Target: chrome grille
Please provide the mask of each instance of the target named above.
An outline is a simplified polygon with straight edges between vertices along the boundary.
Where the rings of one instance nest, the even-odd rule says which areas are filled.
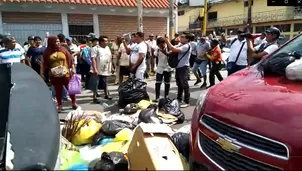
[[[217,165],[221,168],[225,170],[246,170],[257,171],[261,170],[270,171],[281,171],[281,169],[259,162],[236,153],[227,151],[225,150],[218,144],[200,132],[199,135],[199,145],[203,153]]]
[[[257,151],[260,152],[276,157],[284,159],[288,159],[288,150],[286,146],[281,143],[269,139],[249,132],[235,127],[233,127],[215,119],[210,116],[206,115],[203,115],[201,119],[203,125],[212,130],[221,136],[226,136],[236,140],[239,144]]]

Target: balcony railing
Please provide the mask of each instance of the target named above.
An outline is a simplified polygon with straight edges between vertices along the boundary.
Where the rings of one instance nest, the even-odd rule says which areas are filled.
[[[294,8],[287,8],[289,9],[281,10],[276,10],[263,12],[255,13],[252,14],[252,23],[272,22],[276,21],[293,20],[298,19],[302,19],[302,13],[300,12],[295,11]],[[239,15],[226,17],[220,18],[213,20],[209,20],[207,24],[207,27],[211,28],[216,27],[220,27],[236,25],[242,25],[246,23],[247,23],[247,15],[242,14],[244,15]],[[192,29],[200,28],[202,26],[202,22],[199,22],[196,18],[197,22],[193,22],[189,22],[189,28]]]

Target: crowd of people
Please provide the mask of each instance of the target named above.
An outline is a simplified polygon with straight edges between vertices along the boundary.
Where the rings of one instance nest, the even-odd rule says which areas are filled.
[[[131,38],[123,37],[118,37],[112,40],[105,36],[97,37],[92,33],[87,36],[87,39],[81,40],[81,44],[76,44],[73,38],[62,34],[55,36],[48,36],[44,44],[41,37],[37,36],[29,36],[23,48],[14,37],[0,35],[1,44],[0,55],[0,63],[11,63],[20,62],[27,65],[40,75],[51,88],[54,99],[57,103],[58,112],[62,112],[62,100],[71,100],[73,109],[78,108],[75,95],[68,96],[67,86],[72,75],[77,73],[80,74],[84,83],[84,88],[93,91],[92,101],[100,104],[98,90],[104,90],[104,99],[112,100],[108,87],[108,77],[115,73],[115,84],[121,84],[125,78],[134,78],[143,81],[151,76],[156,76],[155,91],[155,102],[161,97],[160,92],[162,83],[164,83],[164,97],[168,97],[170,90],[170,84],[172,77],[172,73],[175,72],[175,78],[178,89],[177,92],[177,98],[181,103],[181,107],[188,107],[190,102],[190,91],[189,86],[190,74],[191,70],[196,78],[195,86],[201,83],[201,88],[207,88],[215,85],[215,75],[219,81],[223,80],[220,70],[224,67],[224,63],[222,59],[222,47],[230,46],[230,53],[226,67],[229,76],[230,75],[250,65],[257,63],[264,56],[271,53],[278,48],[277,40],[280,35],[279,28],[271,27],[253,42],[251,37],[244,32],[239,30],[236,38],[227,38],[223,33],[219,39],[211,35],[199,37],[189,33],[175,34],[174,38],[170,39],[166,36],[154,36],[152,33],[146,41],[143,32],[138,32],[131,34]],[[176,66],[172,68],[168,60],[173,57],[177,58]],[[209,69],[209,86],[207,83],[207,72]]]

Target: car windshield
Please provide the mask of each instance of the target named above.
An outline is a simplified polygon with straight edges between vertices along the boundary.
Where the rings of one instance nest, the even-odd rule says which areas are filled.
[[[302,55],[302,36],[299,35],[298,37],[284,46],[282,47],[281,48],[278,52],[271,56],[270,58],[275,58],[273,57],[280,56],[282,54],[284,54],[284,57],[288,55],[285,55],[293,52],[295,52]]]

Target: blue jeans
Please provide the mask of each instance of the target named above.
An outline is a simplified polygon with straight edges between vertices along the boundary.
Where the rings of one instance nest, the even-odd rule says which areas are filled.
[[[203,60],[200,64],[198,64],[195,62],[192,69],[192,72],[196,73],[199,68],[200,68],[202,75],[203,76],[207,75],[206,74],[208,61],[207,60]]]
[[[63,100],[67,100],[68,98],[68,92],[65,86],[63,86],[63,93],[62,91],[63,95],[62,98],[63,96]],[[56,95],[56,94],[55,90],[53,86],[51,86],[52,96],[54,99]]]

